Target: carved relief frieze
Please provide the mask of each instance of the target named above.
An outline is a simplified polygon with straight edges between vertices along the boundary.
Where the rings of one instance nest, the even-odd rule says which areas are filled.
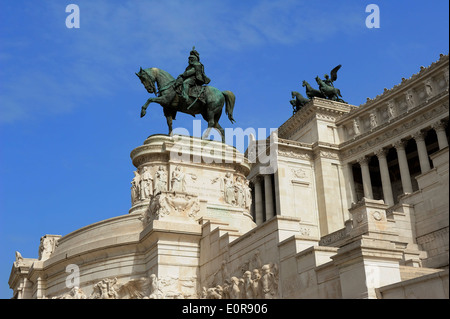
[[[444,113],[448,112],[449,104],[446,102],[432,108],[420,115],[420,118],[413,118],[409,121],[383,132],[372,139],[369,139],[364,143],[359,142],[354,140],[350,140],[341,144],[341,148],[347,148],[349,145],[357,143],[357,146],[351,147],[341,153],[343,159],[354,157],[358,154],[365,153],[374,147],[384,147],[387,140],[400,136],[406,132],[414,130],[414,129],[421,130],[424,123],[430,119],[439,117]],[[405,115],[398,116],[397,119],[404,117]],[[366,137],[367,133],[361,135],[361,137]],[[415,132],[411,132],[412,135]]]
[[[162,191],[151,198],[149,206],[143,217],[143,222],[147,223],[155,219],[159,219],[169,216],[183,217],[194,220],[200,210],[200,204],[197,196],[192,194],[177,192]]]
[[[222,283],[209,288],[203,287],[201,295],[201,299],[275,299],[279,298],[278,284],[279,282],[279,274],[278,265],[273,263],[265,264],[260,268],[256,268],[252,270],[248,269],[239,276],[226,277]]]
[[[210,184],[220,183],[220,188],[222,195],[223,201],[228,204],[249,210],[251,206],[252,200],[250,182],[242,176],[238,174],[235,178],[229,171],[222,177],[217,177],[212,179]]]
[[[307,160],[308,161],[312,159],[312,157],[309,152],[303,152],[299,150],[296,150],[282,149],[279,148],[277,151],[278,156],[280,156],[290,158],[303,160]]]
[[[92,293],[88,296],[84,293],[82,289],[78,287],[74,287],[69,291],[61,295],[52,297],[52,299],[165,299],[163,298],[171,299],[175,297],[184,298],[185,294],[179,291],[174,291],[171,286],[173,286],[174,280],[159,280],[155,274],[152,274],[148,277],[143,277],[129,280],[121,284],[116,277],[112,278],[106,278],[94,284],[92,288]],[[186,279],[177,279],[176,283],[178,287],[178,281],[186,281]],[[188,278],[188,281],[192,281],[195,283],[196,279]],[[186,295],[196,297],[192,293]]]
[[[169,159],[169,155],[167,154],[160,153],[158,154],[146,154],[133,159],[133,164],[135,167],[139,167],[147,163],[153,163],[157,162],[164,163],[168,161]]]

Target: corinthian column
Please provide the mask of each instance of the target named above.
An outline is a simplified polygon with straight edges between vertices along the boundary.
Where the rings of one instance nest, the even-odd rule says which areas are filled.
[[[369,199],[373,199],[373,195],[371,181],[369,168],[368,163],[368,159],[367,157],[363,157],[358,160],[358,162],[360,165],[362,174],[362,178],[364,193],[364,197]]]
[[[440,150],[446,147],[448,147],[448,142],[445,130],[445,124],[442,122],[440,121],[432,125],[432,128],[436,131],[438,142],[439,148]]]
[[[398,161],[399,165],[402,184],[403,189],[403,193],[411,193],[413,192],[410,174],[405,150],[404,143],[403,141],[399,141],[394,144],[394,146],[397,151]]]
[[[383,193],[385,204],[389,205],[390,206],[394,205],[394,201],[389,172],[386,156],[386,150],[382,149],[381,149],[377,151],[376,152],[376,156],[378,157],[380,169],[380,173],[381,177]]]
[[[430,170],[430,165],[424,137],[423,133],[420,131],[413,135],[413,137],[416,142],[418,153],[419,160],[422,174]]]

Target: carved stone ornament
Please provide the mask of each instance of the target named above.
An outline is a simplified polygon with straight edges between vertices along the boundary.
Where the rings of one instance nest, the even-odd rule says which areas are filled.
[[[201,295],[201,299],[274,299],[278,298],[279,269],[277,264],[270,263],[262,266],[262,267],[244,271],[240,278],[236,276],[227,277],[223,280],[222,284],[218,284],[211,288],[203,287]]]
[[[89,297],[89,299],[118,299],[118,294],[115,288],[113,287],[115,286],[117,282],[117,278],[113,278],[115,279],[104,279],[94,285],[93,290],[93,291]]]
[[[39,260],[43,261],[49,259],[51,255],[54,251],[57,246],[58,239],[62,236],[48,235],[46,235],[42,237],[41,238],[39,249]]]
[[[195,219],[196,215],[200,210],[200,206],[198,198],[196,195],[180,192],[172,192],[164,191],[152,197],[148,208],[146,213],[147,215],[143,222],[149,222],[150,220],[163,218],[166,216],[172,216],[185,217]]]
[[[227,172],[223,178],[218,177],[211,180],[212,185],[220,180],[220,188],[225,203],[235,206],[247,209],[250,209],[252,200],[250,186],[249,181],[241,176],[234,177],[230,172]]]
[[[87,299],[87,297],[84,293],[81,288],[77,287],[73,287],[70,291],[60,296],[52,297],[52,299]]]
[[[376,211],[375,210],[372,214],[372,217],[377,221],[381,221],[383,217],[381,213],[382,212]]]

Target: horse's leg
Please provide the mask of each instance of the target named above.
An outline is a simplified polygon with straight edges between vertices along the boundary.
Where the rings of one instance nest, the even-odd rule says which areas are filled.
[[[214,126],[220,133],[222,137],[222,142],[225,143],[225,132],[224,130],[217,121]]]
[[[166,119],[169,130],[169,136],[172,136],[172,116],[166,116]]]
[[[214,118],[214,113],[211,111],[205,111],[207,112],[202,114],[203,118],[207,121],[208,125],[208,126],[205,132],[202,137],[202,139],[206,139],[209,135],[212,128],[214,128],[215,123]]]
[[[153,103],[153,98],[149,98],[143,106],[142,105],[141,111],[141,115],[140,115],[141,117],[145,116],[146,112],[146,110],[148,106],[152,101]]]
[[[148,99],[141,109],[141,117],[145,116],[148,105],[152,102],[159,103],[157,104],[164,105],[168,103],[168,100],[166,96],[161,96],[159,97],[153,97]]]

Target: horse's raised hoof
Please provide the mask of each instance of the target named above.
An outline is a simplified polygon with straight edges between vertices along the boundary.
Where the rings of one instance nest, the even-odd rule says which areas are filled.
[[[142,108],[140,116],[141,118],[145,116],[146,115],[146,111],[147,110],[143,109]]]

